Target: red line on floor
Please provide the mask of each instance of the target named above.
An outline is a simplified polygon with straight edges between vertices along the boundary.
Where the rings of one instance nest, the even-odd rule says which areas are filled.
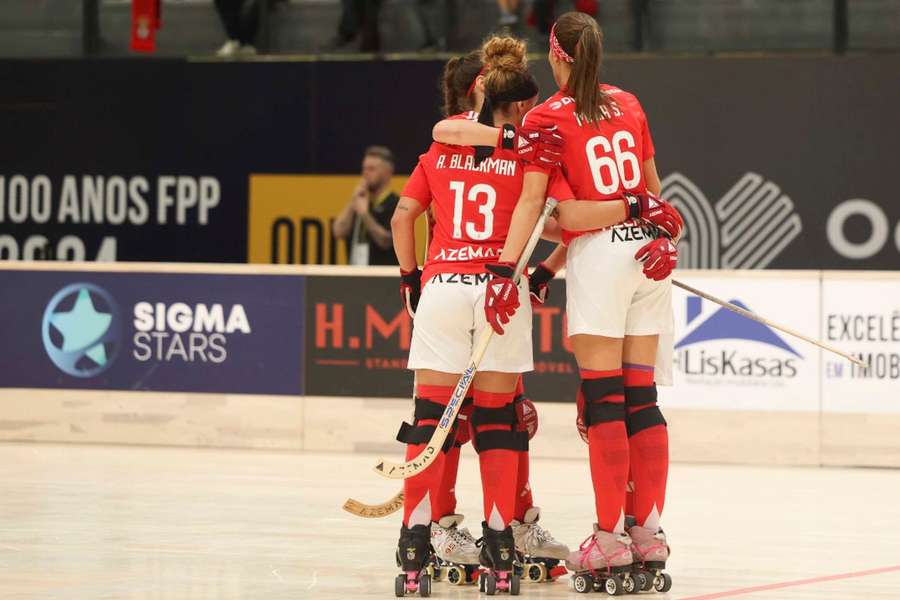
[[[361,361],[357,360],[351,360],[329,359],[317,359],[315,363],[319,365],[334,366],[359,366]]]
[[[680,600],[712,600],[759,592],[791,587],[801,586],[837,580],[853,578],[895,571],[900,571],[900,565],[886,567],[868,570],[816,577],[806,579],[749,587],[703,595],[686,597]]]

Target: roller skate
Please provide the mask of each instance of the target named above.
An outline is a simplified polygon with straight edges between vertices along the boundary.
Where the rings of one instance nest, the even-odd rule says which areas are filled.
[[[397,565],[404,571],[395,578],[395,596],[400,597],[418,592],[421,597],[430,597],[432,580],[429,572],[432,558],[432,554],[429,540],[429,528],[425,525],[416,525],[410,528],[402,526],[396,554]]]
[[[604,590],[610,595],[632,594],[641,591],[637,581],[631,575],[633,556],[631,550],[632,539],[625,533],[615,534],[601,530],[595,525],[593,534],[582,543],[577,551],[571,553],[565,565],[575,573],[572,579],[575,591],[581,593]]]
[[[566,568],[559,563],[567,558],[569,554],[568,547],[554,539],[552,535],[538,524],[540,513],[540,507],[531,507],[526,512],[522,522],[514,520],[511,524],[516,547],[526,580],[533,582],[552,582],[558,577],[567,573]]]
[[[431,544],[435,555],[436,561],[434,566],[433,581],[440,581],[444,579],[451,584],[460,585],[477,582],[478,576],[479,552],[474,538],[467,529],[458,527],[463,521],[463,515],[452,514],[444,517],[431,525]]]
[[[665,534],[661,528],[657,531],[635,525],[629,529],[629,534],[632,540],[631,548],[634,560],[633,574],[642,591],[668,592],[672,586],[672,579],[670,575],[664,572],[666,561],[669,555],[669,548],[667,544]]]
[[[520,595],[520,575],[514,571],[515,553],[515,544],[512,529],[508,526],[504,531],[496,531],[488,527],[486,522],[483,522],[483,536],[481,540],[480,563],[485,569],[480,572],[478,581],[480,591],[492,596],[499,591],[505,591],[512,595]]]

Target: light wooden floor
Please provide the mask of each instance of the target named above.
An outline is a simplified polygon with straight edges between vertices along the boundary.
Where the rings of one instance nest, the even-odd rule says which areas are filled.
[[[395,483],[383,480],[369,470],[374,457],[360,454],[311,454],[102,446],[0,444],[0,596],[3,600],[214,599],[391,598],[393,586],[393,551],[400,517],[365,521],[341,512],[340,505],[351,494],[365,501],[382,501],[394,493]],[[675,465],[671,473],[670,500],[663,521],[674,550],[669,569],[675,580],[673,591],[656,599],[746,598],[763,599],[900,599],[900,475],[899,471]],[[559,538],[576,546],[591,528],[591,501],[586,465],[581,461],[535,460],[532,479],[538,503],[544,507],[544,524]],[[460,477],[461,508],[476,528],[480,503],[475,462],[467,447]],[[550,585],[523,584],[523,596],[535,598],[576,597],[567,578]],[[435,598],[477,598],[476,588],[456,588],[436,583]],[[750,592],[743,588],[781,584],[806,579],[809,583]],[[881,573],[827,580],[831,576],[894,567]]]

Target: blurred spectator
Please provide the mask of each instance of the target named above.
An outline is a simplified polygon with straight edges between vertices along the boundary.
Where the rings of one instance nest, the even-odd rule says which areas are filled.
[[[415,4],[415,15],[423,31],[424,41],[419,51],[446,51],[449,45],[449,41],[456,23],[456,0],[417,0]]]
[[[519,20],[518,12],[519,0],[497,0],[497,2],[500,13],[498,24],[501,26],[513,26],[517,24]]]
[[[381,0],[341,0],[342,6],[342,13],[337,34],[331,44],[332,48],[341,48],[353,42],[356,37],[360,35],[360,52],[379,52],[381,48],[378,17],[382,2]]]
[[[348,253],[350,265],[398,265],[397,259],[393,249],[390,225],[391,219],[400,197],[390,189],[394,168],[394,157],[389,148],[382,146],[371,146],[365,150],[362,166],[362,177],[347,205],[333,223],[333,235],[338,238],[348,240]]]
[[[552,26],[555,21],[556,0],[533,0],[532,7],[528,20],[528,24],[534,27],[543,35],[549,35]],[[596,18],[598,17],[599,0],[575,0],[574,5],[575,10],[586,13]]]
[[[260,0],[214,0],[215,7],[223,23],[228,39],[216,53],[218,56],[229,57],[240,55],[256,55],[255,40],[257,33],[259,20]]]

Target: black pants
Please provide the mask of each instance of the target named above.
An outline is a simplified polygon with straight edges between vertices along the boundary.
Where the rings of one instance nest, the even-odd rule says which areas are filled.
[[[214,0],[215,6],[223,23],[228,39],[237,40],[244,45],[253,45],[256,37],[259,19],[259,0]]]
[[[381,5],[381,0],[342,0],[342,14],[338,29],[338,36],[347,41],[361,34],[360,50],[364,52],[375,52],[380,51],[380,36],[378,28],[378,15]]]

